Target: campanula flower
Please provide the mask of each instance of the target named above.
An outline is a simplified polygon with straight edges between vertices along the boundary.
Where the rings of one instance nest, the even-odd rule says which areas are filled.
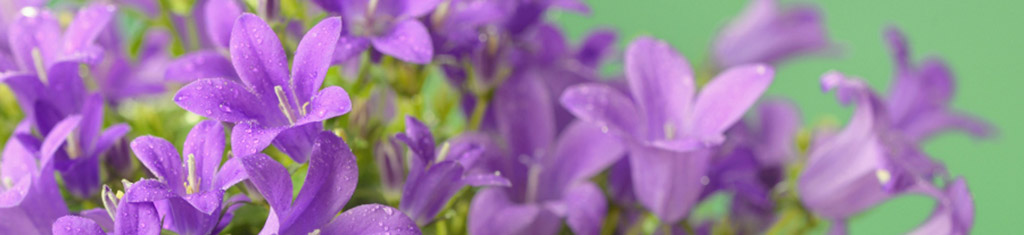
[[[0,217],[4,218],[0,223],[0,233],[9,234],[43,234],[50,233],[50,225],[60,217],[69,213],[54,176],[54,169],[51,158],[40,158],[37,150],[25,144],[18,138],[10,138],[4,146],[0,166]],[[15,135],[31,133],[29,123],[22,121],[15,131]]]
[[[205,78],[222,78],[237,81],[239,77],[232,65],[230,58],[226,54],[230,44],[233,26],[237,18],[244,12],[242,7],[234,0],[209,0],[204,3],[202,20],[205,29],[205,34],[212,43],[212,47],[210,48],[188,53],[179,57],[167,66],[164,77],[170,81],[189,82]]]
[[[173,144],[161,138],[150,136],[137,137],[130,145],[139,160],[158,180],[143,180],[134,184],[134,190],[144,190],[148,193],[163,196],[138,199],[154,202],[164,222],[164,227],[181,234],[208,234],[216,230],[221,216],[222,200],[227,189],[246,178],[245,172],[236,158],[230,158],[221,167],[221,160],[224,154],[225,140],[224,127],[217,121],[207,120],[197,124],[188,135],[185,141],[183,154],[179,155]]]
[[[829,40],[820,11],[816,6],[809,5],[779,6],[778,0],[751,0],[744,12],[723,29],[714,43],[713,52],[714,62],[718,68],[723,69],[745,64],[756,63],[777,64],[795,57],[808,54],[821,52],[833,46]]]
[[[154,203],[147,201],[134,202],[133,198],[145,198],[153,196],[161,196],[152,194],[146,190],[133,188],[136,183],[122,181],[127,192],[113,193],[110,187],[104,186],[102,198],[104,204],[106,217],[100,217],[94,214],[90,215],[65,215],[52,224],[52,230],[54,234],[73,234],[96,235],[113,234],[117,235],[138,234],[153,235],[161,233],[160,218]],[[154,180],[148,183],[156,183]]]
[[[560,96],[562,105],[581,120],[598,124],[601,130],[622,138],[628,146],[635,193],[640,202],[666,223],[672,223],[682,219],[695,203],[703,186],[701,182],[709,163],[708,147],[720,144],[725,140],[724,132],[742,117],[771,83],[774,73],[771,68],[763,65],[750,65],[734,67],[720,74],[696,93],[694,79],[687,61],[665,42],[643,36],[632,43],[626,51],[626,75],[632,99],[609,85],[597,84],[581,84],[570,87]]]
[[[8,30],[9,41],[13,56],[19,67],[18,71],[41,74],[41,79],[45,80],[45,74],[50,66],[62,61],[84,62],[94,64],[102,57],[103,50],[93,44],[112,19],[116,10],[115,6],[103,3],[95,3],[80,9],[73,20],[66,29],[62,30],[55,16],[49,11],[41,8],[27,7],[20,10],[21,15],[17,17]]]
[[[330,62],[330,56],[324,51],[333,51],[342,26],[341,19],[336,17],[325,19],[311,29],[301,41],[296,52],[290,77],[288,73],[287,58],[277,36],[263,20],[253,14],[245,13],[236,20],[230,40],[232,63],[242,83],[222,78],[204,79],[193,82],[179,90],[174,99],[179,106],[201,116],[220,121],[235,123],[231,139],[232,152],[237,156],[245,156],[261,151],[272,143],[299,163],[308,159],[315,135],[323,128],[321,121],[347,113],[352,107],[346,90],[335,86],[320,90]]]
[[[315,0],[314,2],[326,11],[340,15],[345,21],[345,29],[338,41],[334,57],[334,61],[344,61],[363,52],[371,45],[375,50],[407,62],[421,64],[430,63],[434,54],[434,50],[429,33],[425,25],[417,19],[431,12],[438,4],[440,0]]]
[[[332,133],[325,131],[319,133],[313,146],[307,174],[301,189],[293,202],[292,179],[285,167],[268,156],[261,153],[241,157],[241,163],[249,177],[250,182],[263,196],[271,207],[269,216],[260,234],[367,234],[380,233],[403,234],[420,234],[415,222],[399,210],[386,206],[373,204],[354,207],[338,215],[355,190],[358,179],[358,168],[355,157],[344,141]]]

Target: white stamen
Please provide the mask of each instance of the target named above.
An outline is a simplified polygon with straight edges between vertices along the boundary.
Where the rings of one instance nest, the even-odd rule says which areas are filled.
[[[279,102],[279,108],[286,117],[290,124],[294,125],[296,120],[293,114],[289,99],[288,99],[287,95],[281,86],[275,86],[274,88],[275,94]]]
[[[371,0],[368,2],[367,9],[367,16],[372,16],[377,8],[379,0]]]
[[[438,155],[436,158],[435,162],[440,162],[444,160],[448,154],[450,150],[450,143],[448,142],[444,142],[442,146],[440,152],[439,150]]]
[[[880,169],[876,170],[875,174],[879,182],[883,184],[888,184],[891,179],[892,175],[890,174],[892,173],[887,170],[883,169]]]
[[[199,188],[200,180],[197,176],[196,163],[194,154],[188,154],[186,161],[186,166],[188,171],[187,180],[185,183],[186,194],[191,194],[197,192]]]
[[[316,229],[311,232],[307,234],[309,235],[320,235],[321,233],[320,229]]]
[[[31,54],[33,61],[33,66],[34,66],[39,78],[43,84],[48,84],[48,76],[45,67],[41,52],[38,47],[31,50]]]
[[[676,132],[675,126],[671,123],[665,123],[663,127],[664,135],[666,140],[670,140],[674,139],[675,135],[675,130]]]
[[[21,9],[20,12],[23,16],[30,17],[37,17],[39,12],[37,8],[33,7],[25,7]]]
[[[105,209],[109,216],[113,219],[115,218],[118,203],[118,199],[124,195],[114,194],[109,186],[103,184],[103,188],[101,194],[101,200]]]

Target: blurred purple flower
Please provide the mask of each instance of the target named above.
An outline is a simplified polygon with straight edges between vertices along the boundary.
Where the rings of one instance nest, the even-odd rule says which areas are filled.
[[[563,217],[573,232],[580,234],[594,234],[600,231],[607,208],[606,201],[600,188],[588,180],[622,157],[624,148],[615,137],[602,132],[598,126],[581,122],[572,123],[556,138],[553,101],[543,83],[536,77],[519,77],[506,83],[499,90],[494,104],[499,131],[508,149],[500,152],[489,146],[485,153],[498,156],[482,158],[483,163],[511,181],[511,187],[482,189],[474,198],[469,211],[469,234],[489,233],[508,234],[550,234],[557,233]]]
[[[236,158],[231,158],[221,166],[221,160],[224,154],[225,138],[224,127],[217,121],[207,120],[197,124],[192,130],[185,141],[183,154],[179,155],[173,144],[161,138],[150,136],[143,136],[135,139],[130,146],[140,161],[158,180],[141,180],[132,187],[154,195],[162,195],[138,199],[155,203],[164,222],[164,227],[181,234],[207,234],[220,229],[217,225],[221,217],[222,200],[227,189],[246,178],[244,171]],[[130,202],[141,202],[129,197]],[[223,216],[230,218],[229,214]]]
[[[163,75],[163,71],[172,58],[167,51],[171,38],[168,32],[161,30],[149,30],[144,37],[137,60],[132,61],[128,54],[122,47],[121,43],[116,43],[107,48],[108,53],[104,61],[95,66],[93,73],[98,90],[103,96],[107,103],[115,106],[127,99],[147,95],[161,94],[165,89]],[[110,29],[108,35],[114,38],[120,37],[115,30]]]
[[[433,136],[426,125],[409,115],[406,119],[406,132],[398,134],[395,138],[405,143],[409,148],[412,154],[409,174],[403,188],[401,203],[399,208],[408,215],[420,225],[425,225],[432,221],[453,195],[465,186],[509,186],[509,180],[492,172],[476,172],[472,171],[475,164],[483,154],[483,145],[471,137],[466,139],[457,137],[440,149],[436,149]]]
[[[820,11],[817,7],[810,5],[797,5],[780,9],[777,0],[752,0],[742,14],[725,27],[715,41],[713,56],[718,69],[723,69],[745,64],[756,63],[777,64],[797,56],[823,51],[831,46]]]
[[[243,8],[234,0],[209,0],[204,3],[202,21],[207,35],[212,43],[212,48],[192,52],[179,57],[168,65],[164,77],[169,80],[180,82],[190,82],[205,78],[222,78],[237,81],[239,77],[226,54],[230,44],[233,26],[236,20],[243,12]]]
[[[4,218],[0,223],[0,233],[7,234],[43,234],[50,233],[50,225],[60,217],[69,213],[61,194],[61,191],[54,177],[54,168],[50,158],[40,158],[39,153],[29,145],[38,145],[38,142],[27,145],[16,137],[10,138],[4,146],[0,168],[0,218]],[[22,121],[15,130],[15,135],[31,135],[29,122]]]
[[[73,20],[63,32],[56,17],[47,10],[33,7],[20,8],[21,15],[17,17],[8,30],[9,44],[20,72],[42,74],[53,65],[63,61],[84,62],[90,64],[96,63],[102,57],[103,49],[93,44],[112,19],[116,10],[115,6],[103,3],[95,3],[80,9]]]
[[[264,21],[253,14],[245,13],[235,23],[230,42],[231,46],[232,62],[241,79],[241,83],[221,78],[204,79],[193,82],[179,90],[174,99],[179,106],[194,113],[215,120],[234,123],[231,140],[232,152],[237,156],[245,156],[261,151],[272,143],[299,163],[308,159],[316,134],[323,128],[321,121],[347,113],[352,107],[346,90],[335,86],[320,90],[325,75],[330,64],[330,55],[322,52],[333,51],[342,26],[340,18],[334,17],[323,20],[309,31],[299,44],[289,77],[286,56],[276,35]]]
[[[334,55],[334,61],[339,62],[347,60],[363,52],[372,44],[375,50],[407,62],[421,64],[430,63],[434,54],[434,50],[429,33],[424,24],[416,19],[429,13],[437,6],[440,0],[314,0],[313,2],[329,12],[338,14],[345,19],[345,28],[337,43],[337,49]]]
[[[632,169],[634,189],[639,201],[666,223],[674,223],[686,215],[695,203],[703,186],[701,182],[709,163],[708,147],[720,144],[725,140],[723,132],[742,117],[746,111],[769,86],[775,73],[770,67],[762,65],[739,66],[725,71],[705,86],[698,95],[694,93],[695,85],[688,63],[666,43],[649,37],[644,37],[633,41],[626,53],[626,73],[632,98],[628,97],[611,86],[600,84],[583,84],[570,87],[561,95],[561,103],[573,114],[584,121],[598,124],[602,131],[621,137],[628,146]]]
[[[117,235],[137,234],[154,235],[161,233],[160,217],[154,204],[148,201],[141,201],[137,199],[163,195],[155,195],[143,188],[136,189],[134,185],[141,183],[145,184],[143,180],[134,184],[123,180],[127,192],[122,195],[120,191],[116,196],[109,187],[105,186],[102,197],[106,213],[96,213],[100,210],[91,210],[80,215],[66,215],[56,220],[51,227],[54,234],[104,235],[105,230]],[[159,182],[148,180],[150,184]]]
[[[936,208],[930,218],[909,234],[919,235],[934,234],[970,234],[974,221],[974,202],[966,183],[962,177],[958,177],[951,182],[947,183],[946,188],[943,192],[936,193],[937,197]]]
[[[268,156],[260,153],[241,157],[242,165],[249,176],[250,181],[271,206],[271,212],[260,234],[306,234],[310,233],[335,234],[369,234],[378,233],[405,234],[419,234],[419,230],[411,219],[401,212],[390,207],[375,204],[358,206],[338,215],[355,190],[358,179],[358,168],[355,157],[342,139],[329,132],[324,131],[319,133],[313,148],[304,185],[293,202],[292,197],[293,193],[291,177],[285,167]]]

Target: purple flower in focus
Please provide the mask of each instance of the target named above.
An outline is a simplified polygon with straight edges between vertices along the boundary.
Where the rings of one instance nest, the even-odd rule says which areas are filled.
[[[473,171],[476,163],[483,154],[483,144],[477,142],[471,137],[461,139],[457,137],[440,149],[436,149],[433,136],[426,125],[409,115],[406,119],[406,132],[398,134],[395,138],[405,143],[409,148],[412,154],[409,174],[406,179],[402,194],[400,209],[407,214],[420,225],[425,225],[433,220],[450,198],[464,186],[509,186],[510,182],[498,174],[490,172],[479,172]]]
[[[626,58],[626,73],[632,98],[609,86],[600,84],[583,84],[569,87],[561,97],[561,102],[569,111],[582,120],[598,124],[602,130],[623,138],[629,149],[634,189],[639,201],[666,223],[673,223],[682,219],[695,203],[703,186],[701,182],[709,163],[709,153],[707,148],[724,142],[724,131],[735,123],[769,86],[775,72],[765,65],[748,65],[727,69],[702,88],[700,93],[696,94],[694,80],[688,63],[666,43],[652,38],[644,37],[636,40],[628,47]]]
[[[234,0],[210,0],[205,2],[202,21],[206,30],[206,34],[212,42],[213,48],[192,52],[181,56],[167,66],[164,76],[167,80],[182,82],[189,82],[205,78],[222,78],[237,81],[239,76],[226,54],[229,47],[235,21],[243,12],[243,8]]]
[[[715,65],[720,69],[751,63],[777,64],[797,56],[818,52],[831,47],[820,11],[817,7],[809,5],[797,5],[780,9],[777,0],[752,0],[742,14],[725,27],[715,41],[713,54]]]
[[[61,216],[68,214],[68,210],[61,195],[61,192],[54,177],[54,169],[50,158],[40,159],[37,151],[25,144],[18,138],[10,138],[4,146],[0,168],[0,219],[0,233],[7,234],[43,234],[50,233],[50,225]],[[15,130],[15,135],[22,134],[31,134],[29,122],[21,122]]]
[[[153,202],[145,201],[140,201],[136,199],[157,196],[142,188],[136,189],[133,183],[122,181],[127,192],[114,194],[110,188],[105,185],[102,197],[106,213],[92,213],[77,215],[66,215],[56,220],[51,227],[54,234],[98,235],[111,234],[119,235],[136,234],[154,235],[162,233],[160,223],[161,219]],[[151,179],[149,183],[157,183]],[[99,210],[90,210],[90,212],[96,212]],[[104,233],[105,230],[112,233]]]
[[[319,90],[332,58],[324,51],[333,51],[342,26],[340,19],[336,17],[325,19],[311,29],[299,43],[290,76],[288,75],[287,58],[277,36],[263,20],[252,14],[246,13],[237,19],[230,39],[232,61],[242,83],[221,78],[197,80],[182,88],[175,96],[174,101],[186,110],[214,120],[235,123],[231,138],[232,152],[237,156],[246,156],[260,151],[272,143],[298,162],[306,162],[317,133],[323,128],[321,121],[347,113],[351,108],[351,103],[344,89],[334,86]]]
[[[164,222],[164,227],[180,234],[209,234],[222,228],[217,221],[228,222],[221,219],[222,200],[227,189],[246,178],[245,172],[236,158],[231,158],[221,166],[221,160],[224,154],[225,134],[222,125],[216,121],[208,120],[199,123],[193,128],[185,141],[183,152],[180,156],[172,143],[160,138],[151,136],[142,136],[132,141],[131,146],[139,160],[158,180],[141,180],[133,185],[133,190],[138,190],[154,196],[125,199],[134,202],[150,201],[156,204],[159,213]],[[230,211],[222,216],[230,221],[231,216]]]
[[[345,29],[337,42],[337,49],[334,55],[334,61],[339,62],[347,60],[363,52],[372,44],[375,50],[407,62],[421,64],[426,64],[430,62],[434,54],[434,50],[429,33],[425,25],[416,19],[429,13],[439,4],[440,0],[315,0],[314,2],[325,10],[339,15],[345,19]]]
[[[342,139],[329,132],[320,132],[313,147],[307,174],[302,187],[294,201],[291,177],[285,167],[268,156],[260,153],[241,157],[241,162],[247,173],[250,181],[270,205],[271,211],[261,234],[350,234],[373,234],[380,233],[403,234],[420,234],[419,230],[414,222],[399,210],[381,205],[363,205],[352,208],[338,215],[355,190],[358,179],[358,168],[355,157]]]
[[[606,200],[600,188],[588,180],[622,157],[625,148],[615,137],[602,132],[598,126],[589,123],[577,122],[570,124],[560,134],[555,132],[554,103],[540,77],[526,76],[509,81],[499,89],[494,105],[499,130],[507,148],[503,151],[495,150],[494,144],[487,145],[486,154],[498,156],[479,159],[511,181],[511,187],[494,187],[480,190],[472,201],[469,214],[469,234],[553,234],[558,232],[564,218],[573,232],[580,234],[599,234],[607,209]]]

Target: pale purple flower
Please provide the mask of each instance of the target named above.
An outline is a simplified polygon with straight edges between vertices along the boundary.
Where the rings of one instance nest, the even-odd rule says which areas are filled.
[[[9,41],[13,56],[19,67],[18,71],[41,74],[57,63],[64,61],[84,62],[94,64],[102,57],[103,50],[93,43],[112,19],[116,10],[115,6],[103,3],[95,3],[80,9],[73,20],[66,29],[62,30],[55,16],[49,11],[41,8],[27,7],[20,10],[21,15],[17,17],[8,30]]]
[[[958,177],[951,182],[948,182],[943,191],[934,194],[937,198],[936,208],[930,218],[909,234],[919,235],[934,234],[970,234],[974,221],[974,202],[966,183],[962,177]]]
[[[16,136],[12,136],[3,147],[2,160],[0,160],[0,219],[0,233],[7,234],[43,234],[50,233],[50,225],[60,217],[69,213],[54,176],[54,169],[51,158],[41,158],[37,151],[29,145],[36,145],[40,143],[24,144]],[[29,123],[22,121],[15,130],[15,135],[31,135]]]
[[[137,60],[132,60],[119,42],[109,46],[115,48],[107,48],[108,52],[104,62],[97,65],[91,71],[99,93],[103,96],[107,103],[115,106],[128,99],[148,95],[153,95],[161,93],[165,90],[163,75],[166,65],[170,63],[171,58],[167,50],[171,39],[168,32],[161,30],[149,30],[144,37]],[[115,38],[119,36],[111,29],[108,34]]]
[[[328,12],[338,14],[345,19],[345,29],[338,41],[334,57],[334,61],[341,62],[360,54],[372,45],[375,50],[407,62],[421,64],[426,64],[430,62],[434,54],[434,50],[429,33],[425,25],[417,19],[431,12],[438,4],[440,0],[315,0],[314,2]]]
[[[261,153],[241,157],[241,162],[252,184],[263,196],[271,207],[269,216],[260,234],[307,234],[311,233],[332,234],[375,234],[380,233],[403,234],[420,234],[419,229],[411,219],[399,210],[386,206],[373,204],[354,207],[338,215],[355,191],[358,179],[358,168],[355,157],[344,141],[330,132],[319,132],[313,147],[307,174],[301,189],[294,201],[291,176],[285,167],[268,156]]]
[[[261,151],[272,143],[298,162],[304,162],[308,159],[315,135],[322,129],[321,121],[347,113],[351,108],[351,103],[344,89],[334,86],[320,90],[331,59],[325,51],[333,51],[342,26],[340,18],[334,17],[323,20],[309,31],[299,44],[289,77],[286,56],[276,35],[264,21],[253,14],[246,13],[237,19],[230,40],[233,65],[242,83],[222,78],[201,79],[183,87],[175,96],[174,101],[186,110],[214,120],[235,123],[231,138],[232,152],[237,156],[245,156]]]
[[[153,202],[145,201],[133,202],[133,199],[157,196],[142,188],[137,189],[133,186],[144,181],[133,183],[122,181],[127,192],[121,197],[116,196],[109,187],[105,186],[102,198],[105,207],[102,214],[100,210],[91,210],[79,215],[66,215],[56,220],[51,227],[54,234],[61,235],[65,234],[98,235],[111,234],[120,235],[137,234],[154,235],[162,233],[160,223],[161,219]],[[148,183],[159,183],[150,179]]]
[[[666,43],[649,37],[642,37],[632,42],[626,53],[626,75],[632,99],[611,86],[600,84],[583,84],[570,87],[561,95],[561,102],[569,111],[582,120],[598,124],[602,130],[622,138],[628,146],[635,192],[640,202],[666,223],[673,223],[683,218],[696,202],[703,186],[701,182],[709,163],[709,154],[707,148],[724,142],[724,131],[734,124],[770,85],[775,72],[771,68],[763,65],[751,65],[735,67],[720,74],[696,93],[693,75],[685,59]]]
[[[232,33],[232,29],[237,18],[244,12],[242,7],[234,0],[209,0],[204,3],[202,20],[206,34],[212,43],[212,48],[196,51],[183,55],[168,65],[164,77],[169,80],[180,82],[189,82],[205,78],[223,78],[238,81],[238,75],[232,65],[230,58],[226,56]]]
[[[157,205],[157,209],[164,222],[164,227],[180,234],[207,234],[222,229],[218,225],[222,215],[221,210],[223,206],[222,200],[227,189],[246,178],[246,174],[236,158],[231,158],[221,166],[221,160],[224,156],[225,138],[224,127],[217,121],[207,120],[197,124],[188,135],[185,141],[183,152],[180,156],[172,143],[158,137],[148,136],[138,137],[131,143],[131,147],[141,163],[155,176],[158,180],[141,180],[133,185],[133,190],[144,190],[147,194],[160,195],[136,199],[132,198],[125,199],[133,202],[150,201]],[[230,219],[230,213],[222,216]]]
[[[799,4],[792,6],[782,6],[775,0],[751,0],[746,9],[726,27],[722,31],[714,43],[713,54],[714,62],[718,69],[724,69],[743,64],[756,63],[777,64],[798,56],[821,52],[831,47],[820,10],[813,5]]]

